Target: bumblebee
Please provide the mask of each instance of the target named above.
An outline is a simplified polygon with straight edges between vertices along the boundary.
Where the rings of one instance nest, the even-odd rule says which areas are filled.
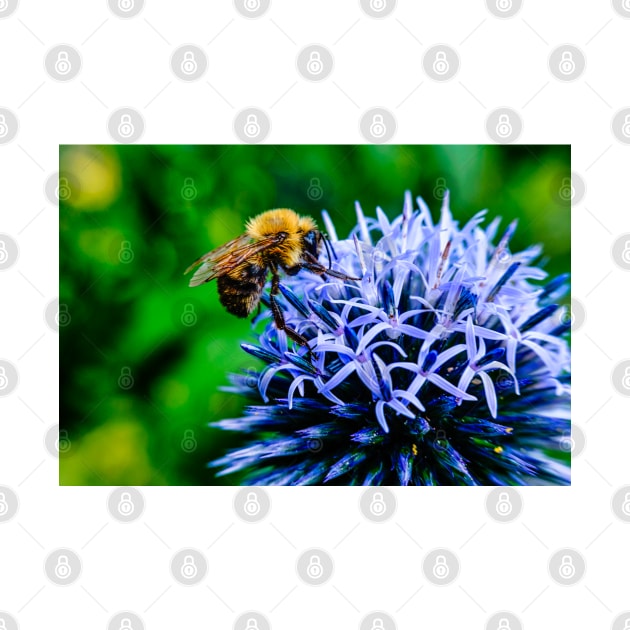
[[[259,304],[269,271],[271,275],[270,305],[275,325],[279,330],[283,330],[290,339],[310,350],[307,339],[286,324],[285,319],[276,299],[279,292],[280,268],[288,275],[296,275],[302,268],[321,275],[326,274],[344,280],[359,280],[321,265],[318,259],[323,243],[328,243],[312,218],[299,215],[291,209],[274,209],[262,213],[246,222],[245,233],[201,257],[186,270],[185,275],[198,266],[189,283],[190,287],[199,286],[216,278],[220,302],[228,312],[241,318],[249,316]]]

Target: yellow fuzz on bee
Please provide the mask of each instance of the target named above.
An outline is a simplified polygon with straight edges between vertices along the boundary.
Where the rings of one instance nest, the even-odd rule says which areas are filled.
[[[281,259],[281,263],[289,267],[298,264],[302,257],[302,238],[305,233],[317,229],[315,222],[309,217],[301,217],[291,209],[275,209],[264,212],[249,220],[246,225],[247,234],[254,240],[260,240],[279,232],[283,232],[287,234],[286,240],[275,248]]]

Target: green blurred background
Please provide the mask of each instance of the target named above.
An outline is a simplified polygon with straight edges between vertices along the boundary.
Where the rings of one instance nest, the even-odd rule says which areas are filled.
[[[228,145],[224,146],[60,146],[60,428],[61,434],[60,483],[68,485],[189,485],[226,483],[205,464],[241,442],[239,436],[207,428],[210,421],[239,415],[243,404],[235,395],[220,392],[229,372],[260,367],[255,360],[240,349],[239,342],[253,340],[249,322],[227,314],[218,301],[215,284],[190,289],[183,271],[194,259],[240,234],[247,218],[269,208],[288,207],[313,216],[322,228],[320,210],[328,209],[342,239],[355,223],[354,202],[358,199],[368,217],[379,204],[391,218],[400,213],[405,189],[422,196],[437,216],[445,187],[451,190],[451,210],[461,223],[483,208],[489,208],[489,217],[519,218],[519,228],[512,242],[514,252],[532,243],[543,243],[550,275],[570,270],[570,146],[272,146]]]

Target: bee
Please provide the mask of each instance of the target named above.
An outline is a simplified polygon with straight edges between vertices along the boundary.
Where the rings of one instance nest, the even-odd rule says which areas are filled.
[[[289,275],[295,275],[303,268],[320,275],[326,274],[344,280],[360,280],[321,265],[318,258],[324,242],[331,257],[328,242],[311,217],[299,215],[291,209],[275,209],[266,211],[249,220],[245,227],[245,233],[206,254],[190,265],[185,274],[198,267],[189,283],[190,288],[202,285],[216,278],[220,302],[229,313],[241,318],[249,316],[259,304],[269,271],[271,275],[270,306],[276,328],[285,332],[290,339],[310,350],[307,339],[287,324],[276,298],[279,292],[280,269]]]

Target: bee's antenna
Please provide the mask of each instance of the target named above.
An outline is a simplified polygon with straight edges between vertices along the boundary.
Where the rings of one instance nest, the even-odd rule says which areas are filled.
[[[333,247],[325,233],[321,233],[324,241],[328,256],[329,260],[329,268],[332,268],[333,255],[335,260],[337,260],[337,257]],[[331,254],[332,251],[332,256]]]

